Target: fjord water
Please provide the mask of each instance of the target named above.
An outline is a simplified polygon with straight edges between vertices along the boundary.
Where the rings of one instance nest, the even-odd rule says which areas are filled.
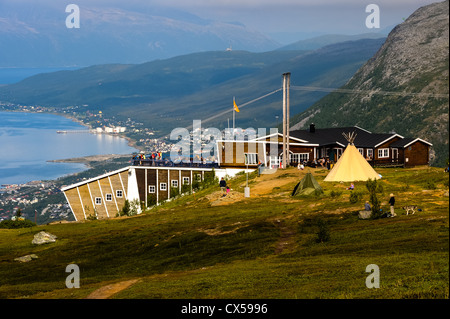
[[[138,150],[129,146],[127,140],[118,136],[114,136],[103,134],[91,134],[87,133],[73,134],[58,134],[56,130],[83,130],[85,127],[67,118],[58,115],[39,113],[9,112],[0,112],[0,185],[7,184],[19,184],[37,180],[51,180],[66,175],[82,171],[86,169],[85,165],[77,163],[57,163],[47,162],[50,160],[63,159],[93,155],[114,154],[130,154]]]

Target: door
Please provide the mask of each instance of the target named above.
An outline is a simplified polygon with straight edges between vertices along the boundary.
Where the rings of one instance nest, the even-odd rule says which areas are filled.
[[[339,160],[339,159],[341,156],[343,152],[343,149],[341,148],[337,148],[335,149],[336,153],[336,161]]]
[[[398,149],[396,148],[392,148],[392,162],[393,162],[397,163],[398,161]]]

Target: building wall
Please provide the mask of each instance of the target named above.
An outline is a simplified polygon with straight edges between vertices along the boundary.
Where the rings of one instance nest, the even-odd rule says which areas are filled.
[[[121,172],[117,172],[113,174],[89,181],[89,182],[75,186],[63,191],[71,208],[76,220],[84,220],[92,216],[100,219],[105,218],[114,217],[123,206],[126,198],[126,191],[128,179],[128,171],[126,170]],[[100,198],[99,202],[96,202],[96,198]],[[120,191],[118,195],[117,191]]]
[[[173,197],[172,190],[172,181],[177,181],[178,193],[182,193],[183,182],[187,179],[187,183],[190,187],[197,176],[201,181],[208,175],[212,174],[212,169],[206,169],[196,168],[194,169],[162,167],[134,167],[136,174],[140,201],[149,206],[153,205],[155,201],[160,202]],[[165,183],[166,185],[165,189],[161,189],[161,183]]]
[[[289,147],[289,151],[295,154],[298,153],[307,153],[309,157],[309,161],[311,161],[315,159],[315,150],[314,152],[315,147],[307,146],[308,147],[303,146],[291,145]],[[282,146],[280,150],[282,153]],[[293,163],[294,165],[294,162]]]
[[[122,208],[128,196],[128,184],[129,168],[122,171],[100,176],[86,182],[67,187],[63,191],[77,221],[88,219],[91,216],[101,219],[115,217]],[[197,178],[199,183],[204,179],[213,175],[213,170],[209,168],[194,168],[158,167],[132,167],[136,175],[137,191],[139,195],[139,199],[143,204],[147,203],[147,206],[154,205],[156,201],[160,202],[170,198],[171,187],[173,179],[177,181],[178,193],[182,193],[184,178],[187,178],[188,190],[192,190],[192,184]],[[166,183],[166,189],[161,189],[161,183]],[[154,193],[150,193],[150,186],[154,186]]]
[[[220,167],[246,168],[247,166],[245,163],[245,153],[258,153],[258,160],[263,164],[265,157],[265,144],[262,142],[248,142],[244,141],[240,142],[218,142],[218,153],[220,163]],[[248,165],[248,167],[257,168],[257,163]]]
[[[429,164],[429,146],[423,142],[417,141],[404,149],[404,156],[405,166],[409,167],[419,165],[425,165]]]
[[[374,150],[374,154],[373,161],[374,159],[374,164],[378,165],[379,164],[389,164],[393,163],[394,159],[393,158],[393,153],[391,148],[390,145],[395,142],[401,139],[400,137],[395,137],[380,145],[376,148]],[[389,149],[389,156],[385,158],[386,157],[379,157],[379,153],[378,155],[380,149],[387,149],[385,148]],[[398,162],[402,164],[402,158],[400,157],[400,153],[399,151]]]

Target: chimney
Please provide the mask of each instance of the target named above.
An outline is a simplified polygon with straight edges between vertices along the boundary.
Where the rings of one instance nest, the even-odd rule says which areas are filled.
[[[314,133],[315,131],[315,124],[313,123],[311,124],[310,125],[310,130],[309,128],[310,133]]]

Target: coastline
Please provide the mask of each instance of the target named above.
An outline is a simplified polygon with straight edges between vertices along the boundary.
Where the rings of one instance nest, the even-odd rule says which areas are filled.
[[[86,127],[86,129],[91,130],[93,129],[90,125],[86,124],[77,118],[71,115],[65,113],[51,112],[46,112],[40,111],[42,112],[27,110],[7,110],[1,112],[5,112],[26,113],[33,113],[38,114],[42,113],[47,114],[51,114],[64,117],[82,126]],[[118,136],[127,140],[127,145],[132,148],[136,149],[138,152],[145,151],[137,146],[137,141],[136,141],[129,137],[125,135],[120,135],[114,134],[114,136]],[[112,135],[109,133],[101,133],[103,134]]]
[[[58,163],[72,163],[83,164],[86,168],[82,171],[85,171],[94,168],[94,165],[92,165],[94,162],[105,161],[122,158],[130,159],[132,155],[128,154],[105,154],[103,155],[93,155],[80,157],[63,159],[48,160],[45,162]],[[50,180],[32,180],[25,183],[13,184],[8,184],[0,185],[0,189],[5,189],[8,187],[22,187],[25,185],[33,185],[37,183],[48,182],[55,182],[57,179],[78,174],[79,172],[71,173],[62,175],[56,179]]]
[[[92,167],[92,162],[106,161],[109,160],[120,158],[131,158],[131,154],[107,154],[103,155],[93,155],[74,158],[61,159],[49,160],[46,162],[63,163],[80,163],[86,165],[87,169],[93,168]]]
[[[80,120],[76,118],[71,115],[65,114],[64,113],[50,112],[50,114],[59,115],[57,116],[62,116],[71,120],[85,127],[90,130],[94,129],[90,126],[91,125],[86,124]],[[138,143],[136,141],[125,135],[120,135],[114,134],[114,136],[118,136],[127,140],[127,145],[137,150],[139,152],[144,150],[140,149],[136,144]],[[110,135],[109,133],[101,133],[104,134]]]

